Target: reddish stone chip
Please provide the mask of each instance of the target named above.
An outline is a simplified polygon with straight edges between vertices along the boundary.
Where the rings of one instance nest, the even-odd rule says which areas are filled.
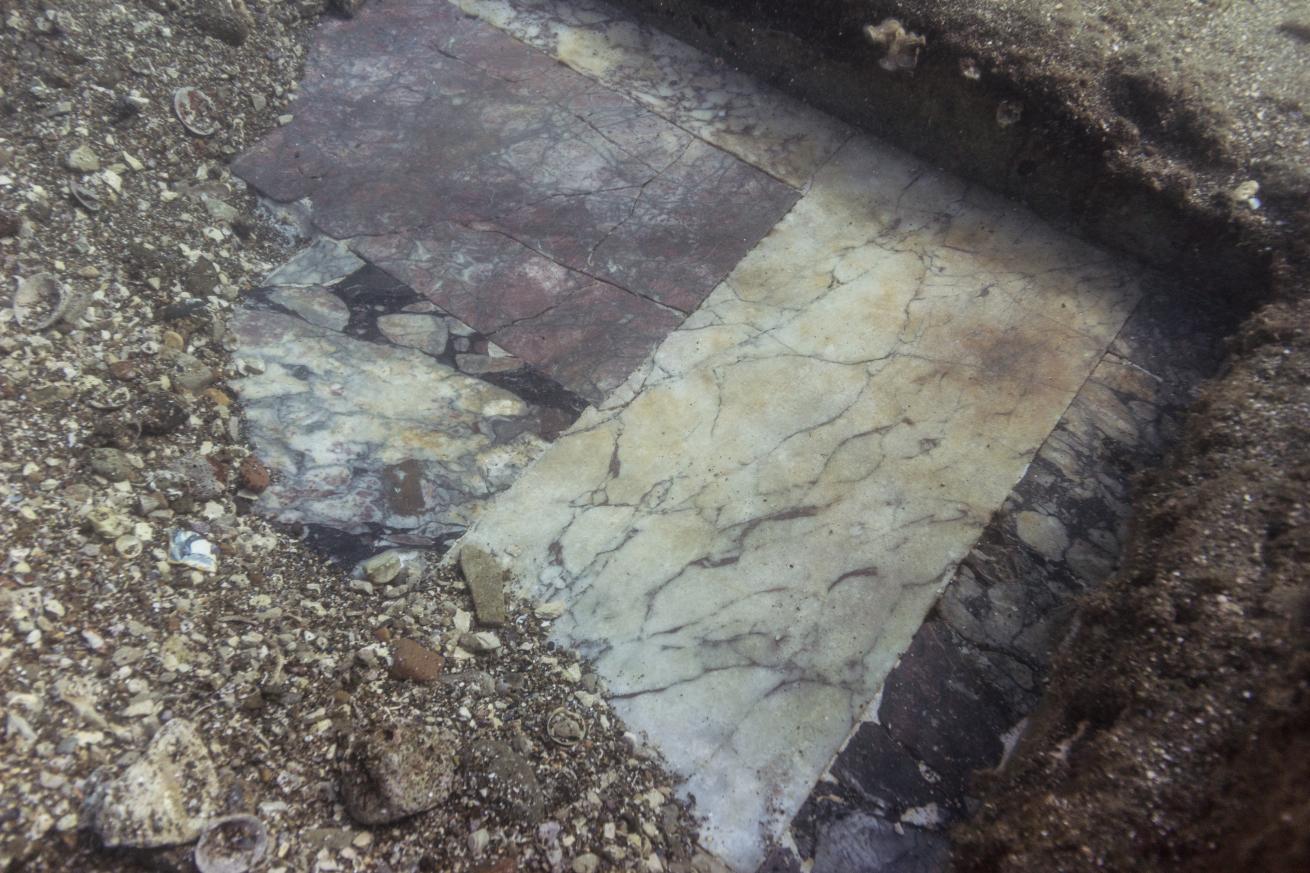
[[[411,639],[401,638],[393,645],[393,663],[390,671],[393,678],[418,682],[433,682],[441,676],[445,658]]]
[[[255,493],[261,493],[269,486],[271,474],[267,467],[253,454],[245,458],[240,465],[239,472],[240,481],[243,488]]]

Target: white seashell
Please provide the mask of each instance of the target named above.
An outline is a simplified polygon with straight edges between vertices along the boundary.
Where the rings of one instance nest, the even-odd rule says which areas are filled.
[[[194,135],[202,137],[212,136],[222,127],[216,118],[217,110],[211,98],[198,88],[187,86],[175,90],[173,96],[173,108],[178,119],[187,130]]]
[[[245,873],[260,863],[266,853],[268,842],[267,830],[262,822],[254,816],[237,814],[218,818],[207,823],[194,850],[195,864],[200,873]]]
[[[59,321],[67,310],[70,298],[66,288],[53,274],[43,273],[19,280],[12,306],[16,323],[25,330],[34,331],[44,330]]]

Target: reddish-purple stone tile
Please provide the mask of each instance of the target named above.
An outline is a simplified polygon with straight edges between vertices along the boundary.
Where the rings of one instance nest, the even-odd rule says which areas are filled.
[[[579,395],[596,402],[621,382],[681,319],[680,313],[601,280],[566,268],[496,231],[477,231],[441,225],[421,237],[398,235],[362,239],[356,244],[361,255],[399,278],[520,359],[531,362],[539,371]]]
[[[355,239],[354,248],[570,389],[596,400],[613,387],[715,286],[795,201],[798,192],[596,83],[447,4],[413,0],[371,5],[356,20],[324,24],[312,49],[294,119],[236,162],[235,171],[277,201],[311,198],[313,222],[332,237]]]

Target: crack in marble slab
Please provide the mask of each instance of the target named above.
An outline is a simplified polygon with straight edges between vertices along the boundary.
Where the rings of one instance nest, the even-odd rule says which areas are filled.
[[[569,602],[555,633],[594,659],[627,723],[648,733],[680,772],[707,820],[709,844],[737,869],[753,869],[867,706],[944,584],[1028,465],[1137,302],[1139,269],[1057,234],[1020,210],[863,140],[852,140],[824,167],[794,209],[621,387],[583,416],[492,504],[466,538],[499,553],[532,594]]]

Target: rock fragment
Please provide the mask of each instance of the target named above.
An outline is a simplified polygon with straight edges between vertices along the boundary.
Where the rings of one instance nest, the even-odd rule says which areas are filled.
[[[224,491],[223,483],[219,479],[214,466],[207,457],[198,453],[188,453],[175,461],[169,469],[167,478],[184,494],[195,500],[207,500],[219,497]]]
[[[271,474],[266,465],[256,456],[251,455],[243,459],[238,471],[241,485],[244,489],[256,494],[260,494],[269,487],[271,480]]]
[[[361,562],[356,569],[370,582],[377,585],[391,584],[404,584],[414,581],[420,577],[423,571],[424,562],[420,554],[410,550],[392,549],[373,556]]]
[[[444,665],[444,658],[416,641],[408,638],[402,638],[393,645],[393,661],[390,674],[395,678],[423,683],[435,681],[441,677]]]
[[[528,760],[504,742],[492,740],[471,743],[462,757],[466,775],[479,792],[484,794],[492,805],[501,807],[516,819],[535,824],[541,821],[545,814],[545,802],[543,793],[534,771]]]
[[[173,355],[172,366],[172,379],[179,388],[191,392],[198,392],[216,382],[217,376],[213,369],[191,354],[184,352],[178,352]]]
[[[482,631],[484,632],[465,633],[460,636],[459,645],[466,650],[475,654],[486,654],[501,648],[502,643],[494,633]]]
[[[134,476],[134,469],[125,452],[115,448],[97,448],[91,450],[88,456],[88,463],[93,472],[112,482],[126,481]]]
[[[152,392],[144,397],[139,405],[138,416],[142,433],[154,436],[164,435],[174,430],[187,420],[187,410],[179,401],[170,395],[159,392]]]
[[[432,356],[440,356],[444,351],[448,341],[449,331],[443,319],[433,315],[413,313],[398,313],[380,316],[377,320],[378,330],[391,342],[421,351]]]
[[[202,298],[213,294],[222,281],[217,268],[212,261],[207,258],[201,257],[188,270],[185,281],[185,288],[193,297]]]
[[[368,825],[394,822],[434,807],[449,797],[454,782],[455,756],[449,740],[434,729],[387,724],[353,738],[343,757],[341,776],[341,793],[347,813],[357,822]]]
[[[572,861],[571,870],[575,873],[596,873],[600,866],[600,858],[595,854],[588,852],[578,856]]]
[[[363,6],[366,0],[329,0],[330,7],[336,12],[346,18],[352,18]]]
[[[198,30],[233,46],[240,46],[245,42],[254,26],[254,19],[242,0],[197,0],[193,7],[193,19]]]
[[[898,19],[888,18],[876,25],[867,25],[863,31],[870,43],[884,52],[878,65],[889,72],[911,71],[917,66],[920,52],[926,45],[926,40],[923,36],[906,30]]]
[[[88,801],[88,811],[93,827],[106,846],[156,847],[190,842],[198,837],[205,822],[217,813],[220,788],[216,771],[205,745],[190,722],[175,718],[166,724],[152,739],[142,758],[130,766],[118,777],[100,787]]]
[[[81,173],[97,172],[100,168],[99,158],[90,147],[83,145],[70,151],[65,158],[65,163],[68,169]]]
[[[507,620],[504,586],[504,571],[497,560],[483,549],[470,545],[463,548],[459,555],[460,567],[472,595],[475,613],[480,624],[494,627],[503,625]]]

